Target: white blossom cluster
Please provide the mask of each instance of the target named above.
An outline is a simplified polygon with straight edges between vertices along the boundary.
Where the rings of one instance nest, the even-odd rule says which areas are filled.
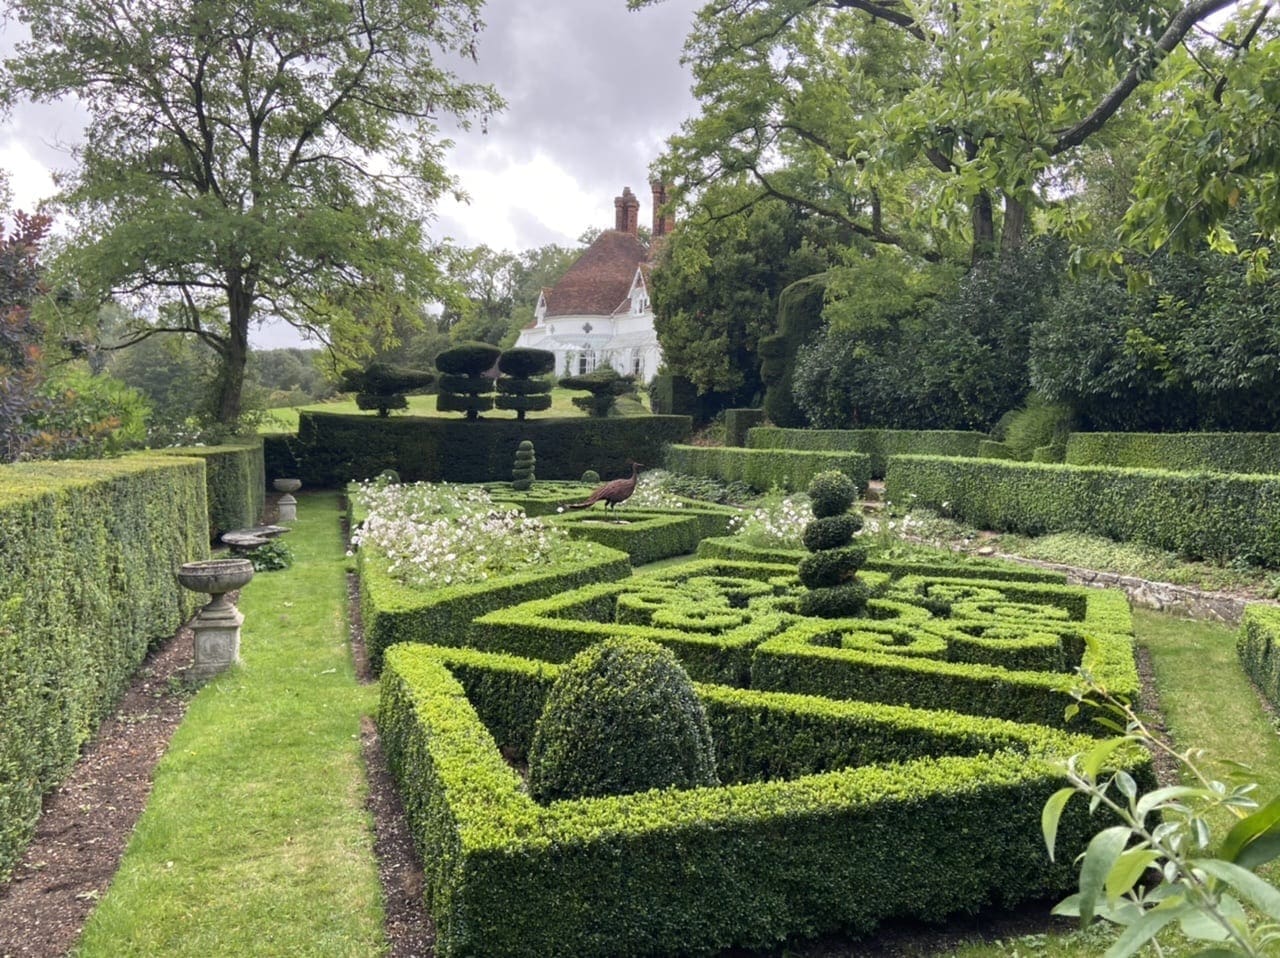
[[[619,508],[664,509],[682,509],[685,504],[679,497],[667,490],[665,480],[669,473],[665,470],[656,469],[644,472],[631,497],[622,504]]]
[[[570,545],[567,533],[526,516],[520,509],[499,509],[482,489],[446,484],[395,484],[373,483],[362,485],[357,497],[367,510],[367,517],[352,539],[353,547],[375,550],[388,559],[390,573],[409,585],[430,588],[467,583],[528,569],[558,559]]]
[[[814,518],[807,496],[798,495],[783,497],[771,497],[742,521],[733,531],[754,546],[772,548],[797,549],[803,548],[802,539],[805,528]]]

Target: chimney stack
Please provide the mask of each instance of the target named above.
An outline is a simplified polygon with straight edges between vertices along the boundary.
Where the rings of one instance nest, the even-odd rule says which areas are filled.
[[[615,198],[615,230],[638,234],[638,218],[639,202],[628,186],[624,188],[622,195]]]
[[[667,213],[661,213],[661,209],[668,201],[666,186],[660,182],[655,181],[651,183],[653,206],[653,215],[652,238],[656,240],[668,234],[673,230],[675,223],[673,214]]]

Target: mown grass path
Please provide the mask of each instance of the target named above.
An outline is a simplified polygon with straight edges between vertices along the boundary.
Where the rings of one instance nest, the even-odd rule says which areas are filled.
[[[373,711],[377,687],[357,685],[347,644],[346,586],[337,494],[303,495],[298,519],[286,540],[296,559],[290,570],[260,574],[242,591],[242,664],[201,688],[156,770],[154,790],[111,887],[91,917],[76,955],[115,958],[122,956],[373,956],[385,951],[382,905],[360,755],[360,717]]]

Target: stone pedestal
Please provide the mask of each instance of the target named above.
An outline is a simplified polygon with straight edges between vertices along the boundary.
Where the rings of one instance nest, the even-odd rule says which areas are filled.
[[[277,501],[278,516],[277,517],[279,522],[289,522],[296,521],[297,517],[297,501],[295,497],[285,492]]]
[[[228,602],[220,608],[212,608],[212,603],[199,612],[191,623],[194,634],[194,661],[187,674],[193,679],[202,680],[213,676],[239,661],[240,627],[244,620],[243,614]]]

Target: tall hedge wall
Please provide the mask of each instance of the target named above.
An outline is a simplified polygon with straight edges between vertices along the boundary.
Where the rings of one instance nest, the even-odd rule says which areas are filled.
[[[404,481],[486,482],[510,477],[515,452],[521,440],[530,439],[536,447],[539,479],[577,479],[589,468],[605,476],[630,473],[630,459],[654,466],[662,461],[663,446],[687,439],[693,424],[686,416],[643,416],[600,419],[578,418],[524,420],[504,419],[467,420],[424,417],[382,418],[303,411],[297,436],[266,438],[267,475],[300,477],[307,486],[333,487],[373,477],[387,469],[395,469]]]
[[[715,477],[725,481],[741,481],[763,492],[774,486],[790,491],[805,489],[814,475],[826,470],[838,470],[853,478],[861,491],[865,489],[871,477],[870,456],[855,452],[825,452],[779,449],[746,449],[731,447],[711,447],[672,445],[667,448],[665,462],[667,470],[688,475]]]
[[[195,609],[199,598],[178,586],[174,574],[178,564],[209,556],[205,465],[196,459],[148,455],[105,461],[24,464],[0,467],[0,880],[13,869],[32,833],[43,794],[63,779],[85,741],[114,706],[153,640],[170,635]]]
[[[1237,650],[1244,670],[1273,705],[1280,707],[1280,608],[1259,604],[1246,606],[1237,642]]]
[[[189,447],[161,450],[163,454],[200,458],[205,460],[210,540],[216,542],[224,532],[256,525],[261,521],[264,506],[266,483],[263,443],[260,439],[249,443],[208,447]]]
[[[1268,474],[1280,473],[1280,433],[1255,433],[1074,433],[1068,438],[1065,461],[1069,464],[1167,469],[1177,471],[1209,470],[1223,473]]]
[[[1240,558],[1271,567],[1280,567],[1280,476],[1247,476],[918,456],[891,457],[886,479],[886,495],[895,502],[908,502],[945,511],[964,521],[981,527],[1035,535],[1063,531],[1087,532],[1121,541],[1138,541],[1192,558]]]
[[[752,408],[726,409],[724,414],[725,430],[725,446],[744,447],[748,446],[748,439],[750,430],[763,425],[766,419],[764,410]]]
[[[987,437],[981,433],[964,431],[872,429],[854,430],[787,429],[775,427],[756,427],[748,430],[746,446],[757,449],[786,449],[837,452],[844,451],[866,453],[871,459],[871,478],[884,478],[888,456],[908,454],[973,457],[978,455],[978,443]]]

